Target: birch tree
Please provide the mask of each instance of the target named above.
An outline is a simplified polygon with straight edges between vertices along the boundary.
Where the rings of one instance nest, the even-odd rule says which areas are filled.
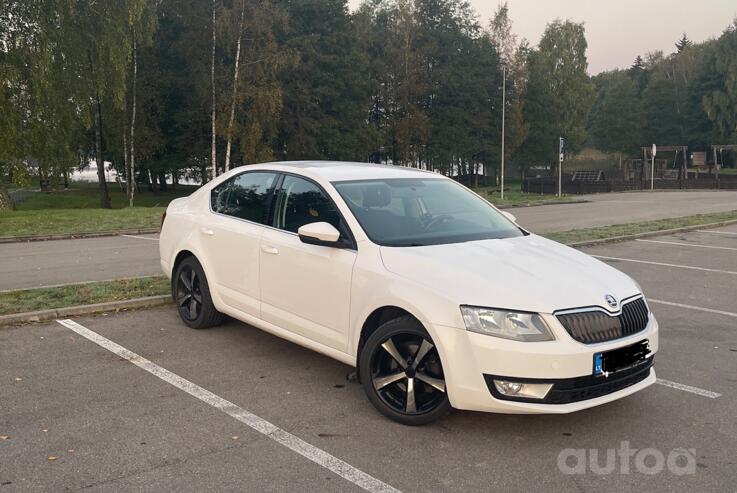
[[[239,18],[234,68],[232,88],[232,93],[230,107],[230,114],[227,129],[227,135],[226,152],[224,170],[228,171],[230,167],[232,136],[234,122],[236,109],[236,100],[238,91],[239,69],[244,24],[245,10],[245,0],[241,0],[240,18]]]
[[[137,100],[137,74],[138,70],[137,47],[136,30],[134,26],[133,31],[133,64],[132,87],[132,105],[130,131],[130,147],[129,164],[126,175],[128,179],[128,183],[127,190],[129,207],[133,207],[134,203],[135,189],[135,132],[136,122]],[[124,152],[127,154],[127,148]]]
[[[212,98],[211,117],[211,176],[213,180],[217,175],[216,144],[216,98],[215,75],[216,32],[216,14],[215,10],[216,6],[215,0],[211,0],[212,30],[211,63],[211,94]]]

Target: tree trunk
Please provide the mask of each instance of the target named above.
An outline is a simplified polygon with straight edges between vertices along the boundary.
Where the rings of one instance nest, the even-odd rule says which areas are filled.
[[[148,185],[149,191],[150,191],[155,194],[157,193],[156,186],[155,188],[154,183],[152,175],[150,170],[147,170],[147,174],[145,175],[148,179]]]
[[[159,190],[162,191],[167,191],[166,174],[162,172],[158,174]]]
[[[237,43],[233,80],[231,105],[230,112],[229,121],[227,129],[227,137],[226,152],[224,168],[226,172],[230,169],[231,147],[232,139],[232,129],[234,122],[239,74],[239,63],[241,51],[242,36],[245,11],[245,0],[242,0]]]
[[[0,176],[0,210],[15,210],[15,205],[12,199],[5,188],[4,184],[2,183],[2,179]]]
[[[97,93],[94,104],[95,149],[100,195],[100,202],[101,208],[108,209],[112,208],[108,192],[105,175],[102,142],[102,130],[101,103],[99,95]]]
[[[212,0],[211,4],[212,8],[212,40],[211,63],[211,93],[212,99],[211,122],[211,132],[212,136],[211,147],[211,172],[213,180],[217,175],[216,148],[216,100],[215,77],[215,63],[216,41],[216,28],[215,5],[215,0]]]
[[[128,130],[126,125],[124,125],[123,134],[123,143],[124,163],[124,167],[126,175],[126,195],[129,196],[130,194],[130,189],[132,185],[132,180],[130,172],[129,159],[129,151],[127,137],[127,132]]]
[[[137,88],[137,45],[135,27],[133,33],[133,76],[132,99],[132,110],[130,136],[130,157],[128,173],[129,179],[128,197],[129,207],[133,207],[134,204],[135,190],[134,184],[135,180],[135,128],[136,120],[137,98],[136,92]]]

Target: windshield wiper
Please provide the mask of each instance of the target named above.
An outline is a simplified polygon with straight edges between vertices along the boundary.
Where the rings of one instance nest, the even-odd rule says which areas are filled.
[[[427,246],[427,244],[414,242],[409,242],[411,243],[388,243],[383,245],[383,246],[392,247],[416,247]]]

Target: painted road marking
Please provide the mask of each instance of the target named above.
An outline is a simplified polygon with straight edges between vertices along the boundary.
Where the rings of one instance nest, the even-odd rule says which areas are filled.
[[[131,235],[123,234],[119,236],[130,238],[145,240],[152,241],[159,241],[159,239],[157,238],[152,238],[134,235]]]
[[[693,247],[715,249],[724,250],[737,251],[737,248],[729,247],[716,246],[704,245],[693,244],[681,242],[663,241],[658,240],[636,239],[635,241],[661,244],[665,244],[681,246]]]
[[[252,413],[142,357],[70,319],[56,321],[60,324],[166,382],[243,423],[260,433],[365,490],[372,493],[400,493],[397,489],[377,479],[330,454],[310,444]]]
[[[700,267],[666,263],[633,259],[626,258],[622,258],[598,255],[591,255],[594,257],[599,259],[630,262],[654,265],[687,269],[726,274],[737,275],[737,272],[717,269],[706,268]]]
[[[715,399],[721,396],[721,394],[703,389],[666,380],[658,378],[656,381],[656,383],[664,386],[691,393],[704,397]]]
[[[711,313],[737,318],[737,313],[713,309],[678,303],[660,300],[649,298],[647,298],[647,302],[652,303],[660,304],[682,308]]]
[[[697,232],[709,233],[713,234],[732,235],[737,235],[737,232],[718,231],[712,230],[698,230]]]

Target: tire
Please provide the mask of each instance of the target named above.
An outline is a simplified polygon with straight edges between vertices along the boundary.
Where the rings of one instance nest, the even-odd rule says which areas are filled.
[[[359,359],[359,366],[362,384],[369,400],[379,412],[391,419],[402,424],[411,426],[422,425],[438,420],[452,409],[447,394],[442,366],[438,351],[426,330],[416,319],[410,316],[405,316],[385,322],[368,338],[361,351]]]
[[[172,296],[175,302],[181,319],[189,327],[195,329],[204,329],[216,326],[222,323],[224,315],[217,311],[212,300],[207,279],[201,265],[195,257],[191,256],[186,258],[178,265],[172,278]]]

